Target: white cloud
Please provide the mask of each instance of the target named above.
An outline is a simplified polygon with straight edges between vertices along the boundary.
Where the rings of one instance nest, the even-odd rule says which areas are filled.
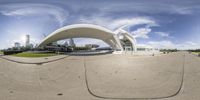
[[[192,49],[199,49],[200,48],[200,44],[190,41],[182,43],[173,43],[172,41],[166,40],[162,40],[164,41],[151,41],[146,44],[149,45],[150,45],[156,48],[165,49],[179,49],[183,50]]]
[[[98,39],[88,38],[75,38],[74,40],[77,46],[84,46],[86,44],[97,44],[101,47],[108,47],[109,45],[103,41]]]
[[[16,17],[23,16],[27,16],[38,15],[42,15],[46,16],[47,15],[53,17],[53,18],[52,19],[53,21],[55,17],[56,22],[57,20],[60,25],[61,26],[62,26],[68,15],[68,12],[67,12],[63,9],[59,7],[53,5],[45,4],[32,4],[26,3],[22,3],[20,4],[15,4],[1,5],[0,9],[0,13],[7,16],[18,16]]]
[[[187,41],[186,44],[194,46],[195,45],[199,45],[196,43],[191,41]]]
[[[7,47],[3,47],[1,48],[14,47],[14,43],[16,42],[20,43],[21,46],[25,46],[25,36],[18,36],[20,37],[15,38],[17,37],[12,37],[12,38],[8,40],[7,39],[5,43],[9,45],[4,45]],[[34,45],[34,46],[39,43],[40,40],[34,37],[31,37],[30,39],[30,43]]]
[[[134,18],[121,19],[115,20],[109,25],[114,28],[114,27],[118,27],[122,26],[123,27],[132,26],[145,24],[150,26],[154,26],[158,24],[153,20],[148,18],[142,17],[136,17]]]
[[[172,42],[168,40],[165,40],[161,41],[151,41],[147,43],[147,44],[152,46],[156,48],[165,49],[172,49],[176,48],[176,45]]]
[[[194,13],[194,11],[195,7],[190,7],[192,6],[188,7],[190,6],[186,7],[181,6],[183,7],[178,6],[174,6],[176,5],[170,7],[173,9],[170,9],[175,11],[172,13],[185,14],[190,14]],[[171,10],[171,12],[172,12],[172,11]]]
[[[108,28],[113,30],[119,28],[124,28],[130,26],[140,25],[145,24],[148,26],[158,26],[158,24],[153,20],[149,18],[145,17],[141,17],[125,18],[114,19],[107,17],[103,17],[100,15],[95,15],[91,17],[86,17],[88,18],[84,17],[80,18],[80,21],[83,23],[88,23],[95,24],[107,27]]]
[[[189,41],[179,44],[177,44],[177,47],[184,50],[189,49],[200,49],[200,43],[196,43],[191,41]]]
[[[132,31],[131,34],[136,38],[149,38],[148,34],[152,31],[151,30],[150,28],[140,28],[135,31]]]
[[[154,33],[162,37],[169,37],[171,35],[169,33],[165,32],[156,32]]]
[[[192,0],[186,2],[183,0],[180,2],[175,0],[169,3],[161,1],[157,0],[159,1],[154,2],[150,1],[151,2],[145,1],[146,2],[139,0],[141,1],[137,1],[125,3],[123,1],[119,3],[112,3],[102,9],[102,11],[107,12],[126,12],[133,11],[135,13],[148,13],[153,14],[162,13],[179,14],[185,15],[186,14],[191,14],[195,12],[198,12],[199,8],[198,2],[195,6],[194,3],[192,6],[189,2]],[[120,8],[121,9],[116,9],[116,8]]]

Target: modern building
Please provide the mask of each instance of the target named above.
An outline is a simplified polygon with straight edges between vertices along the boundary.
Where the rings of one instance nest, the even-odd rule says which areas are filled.
[[[21,44],[19,42],[15,42],[14,45],[15,48],[20,48]]]
[[[159,49],[157,48],[152,47],[152,46],[141,44],[137,44],[137,52],[141,52],[152,53],[158,53],[159,51]]]
[[[26,47],[30,46],[30,35],[26,35],[25,40],[25,45]]]
[[[70,38],[69,41],[69,45],[67,46],[75,47],[76,46],[74,42],[73,38]]]
[[[52,41],[51,45],[56,46],[58,45],[57,41],[53,42]]]
[[[100,46],[97,44],[86,44],[85,47],[90,49],[91,50],[95,50]]]
[[[66,41],[65,39],[64,46],[68,47],[66,46],[69,46],[67,39]]]
[[[128,32],[122,29],[121,28],[114,31],[112,31],[108,29],[97,25],[87,24],[73,24],[75,25],[71,25],[63,27],[57,30],[48,36],[44,38],[38,46],[41,47],[42,47],[53,42],[65,39],[70,39],[70,41],[69,45],[75,45],[73,39],[71,38],[92,38],[99,39],[103,41],[109,45],[115,52],[123,52],[125,51],[137,53],[137,45],[135,37],[133,36]],[[153,52],[153,49],[152,50]]]

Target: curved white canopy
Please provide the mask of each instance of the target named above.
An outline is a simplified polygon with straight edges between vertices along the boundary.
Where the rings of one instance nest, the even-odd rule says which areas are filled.
[[[136,40],[133,36],[130,35],[130,33],[122,29],[119,29],[116,31],[121,32],[122,32],[125,37],[130,41],[132,45],[134,50],[132,51],[137,51]]]
[[[100,26],[88,24],[76,24],[72,25],[66,26],[57,30],[48,36],[38,45],[39,47],[44,46],[50,43],[60,40],[70,38],[93,38],[102,40],[108,44],[114,49],[118,49],[122,50],[122,45],[121,47],[120,41],[117,37],[112,31]]]

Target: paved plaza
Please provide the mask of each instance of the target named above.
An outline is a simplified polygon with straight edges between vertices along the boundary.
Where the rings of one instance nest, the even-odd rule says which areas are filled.
[[[200,58],[194,55],[184,52],[178,52],[176,53],[164,54],[152,56],[136,56],[129,54],[110,54],[91,56],[76,56],[68,55],[33,59],[29,58],[21,58],[1,56],[0,61],[0,100],[106,100],[128,100],[155,100],[200,100],[200,77]]]

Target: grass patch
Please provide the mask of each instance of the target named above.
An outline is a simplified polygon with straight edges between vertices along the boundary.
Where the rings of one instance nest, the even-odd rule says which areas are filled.
[[[0,51],[0,54],[4,54],[4,52],[2,51]]]
[[[200,52],[191,52],[195,54],[200,54]]]
[[[46,57],[58,55],[59,54],[51,53],[32,53],[28,52],[24,52],[22,53],[14,54],[11,56],[22,57]]]

